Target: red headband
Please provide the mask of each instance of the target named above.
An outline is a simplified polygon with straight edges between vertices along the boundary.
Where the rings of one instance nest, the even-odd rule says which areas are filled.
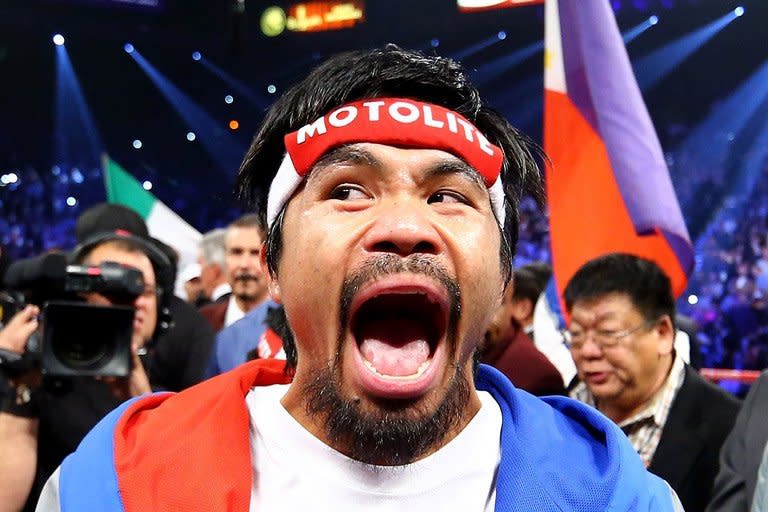
[[[299,174],[303,177],[319,159],[331,149],[346,144],[358,142],[373,142],[409,148],[430,148],[444,150],[460,158],[479,172],[489,188],[495,182],[500,173],[503,157],[501,150],[489,142],[475,126],[457,113],[440,106],[408,99],[392,98],[377,98],[350,103],[337,108],[315,121],[285,136],[285,146]]]
[[[503,192],[500,179],[503,157],[501,149],[493,144],[471,123],[458,113],[437,105],[401,98],[374,98],[346,104],[336,108],[321,118],[285,136],[284,140],[287,153],[270,188],[268,203],[268,225],[272,223],[281,209],[316,162],[330,150],[346,144],[362,142],[379,143],[398,147],[439,149],[450,153],[462,159],[479,173],[490,190],[494,210],[500,223],[504,223]]]

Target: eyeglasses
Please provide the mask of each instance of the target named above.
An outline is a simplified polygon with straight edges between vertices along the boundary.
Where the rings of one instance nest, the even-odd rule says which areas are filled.
[[[568,329],[563,332],[566,346],[571,350],[580,350],[586,342],[591,331],[593,341],[599,346],[601,350],[613,348],[623,339],[643,329],[649,328],[658,322],[659,319],[645,321],[633,328],[622,330],[590,329],[576,331]]]

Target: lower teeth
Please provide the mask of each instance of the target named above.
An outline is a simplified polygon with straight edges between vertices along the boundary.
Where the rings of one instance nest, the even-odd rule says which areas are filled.
[[[378,375],[384,377],[391,379],[412,379],[419,376],[423,374],[425,370],[429,367],[430,361],[424,361],[417,369],[415,373],[410,375],[404,376],[395,376],[383,374],[378,371],[369,360],[363,359],[364,363],[369,370]]]

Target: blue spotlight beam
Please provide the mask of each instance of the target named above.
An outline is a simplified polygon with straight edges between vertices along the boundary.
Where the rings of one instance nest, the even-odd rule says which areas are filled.
[[[134,50],[130,55],[137,63],[189,127],[196,134],[196,138],[202,145],[214,162],[223,170],[231,175],[235,173],[245,152],[245,148],[212,117],[199,106],[186,94],[177,87],[165,76],[152,65],[138,50]]]
[[[489,98],[497,110],[503,114],[517,128],[529,127],[543,115],[543,77],[540,73],[520,80],[516,80],[508,90]]]
[[[707,241],[720,224],[723,215],[731,215],[726,211],[730,208],[735,208],[739,211],[744,211],[748,206],[751,192],[757,184],[758,180],[766,178],[764,170],[768,159],[768,95],[766,95],[761,108],[750,117],[757,120],[764,119],[760,127],[752,133],[745,135],[753,137],[748,149],[743,152],[744,157],[735,170],[735,176],[729,175],[729,182],[727,186],[727,195],[731,200],[722,204],[712,217],[702,234],[696,241],[695,247],[697,252],[703,252]],[[768,62],[764,68],[768,69]]]
[[[634,40],[646,31],[655,25],[651,20],[650,18],[622,33],[625,46]]]
[[[542,52],[544,47],[544,41],[540,40],[516,51],[508,55],[502,56],[480,66],[471,72],[475,81],[476,85],[482,85],[487,83],[499,75],[513,68],[522,63],[529,58]]]
[[[203,56],[200,57],[199,63],[207,70],[219,78],[257,109],[262,110],[266,109],[270,102],[263,98],[258,97],[247,85],[230,74]]]
[[[645,92],[655,86],[682,62],[730,23],[738,17],[732,10],[731,12],[691,33],[676,40],[660,48],[641,58],[634,64],[634,68],[640,88]]]
[[[497,34],[494,35],[460,50],[449,55],[453,60],[462,61],[471,57],[497,43],[501,41]]]
[[[54,111],[54,157],[57,163],[78,164],[85,164],[93,166],[99,166],[100,158],[103,148],[100,136],[92,113],[87,104],[67,51],[66,46],[62,45],[56,45],[56,87]]]
[[[758,106],[768,99],[768,60],[757,70],[709,114],[707,118],[695,128],[681,145],[679,149],[691,155],[695,155],[700,165],[710,166],[721,165],[728,156],[731,145],[729,134],[733,138],[737,137],[755,111]]]

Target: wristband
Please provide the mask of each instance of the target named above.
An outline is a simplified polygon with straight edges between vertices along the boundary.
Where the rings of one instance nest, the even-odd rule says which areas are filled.
[[[25,384],[20,384],[11,388],[10,392],[4,397],[0,411],[6,413],[16,416],[28,418],[37,418],[39,415],[39,404],[36,390],[31,388]]]

